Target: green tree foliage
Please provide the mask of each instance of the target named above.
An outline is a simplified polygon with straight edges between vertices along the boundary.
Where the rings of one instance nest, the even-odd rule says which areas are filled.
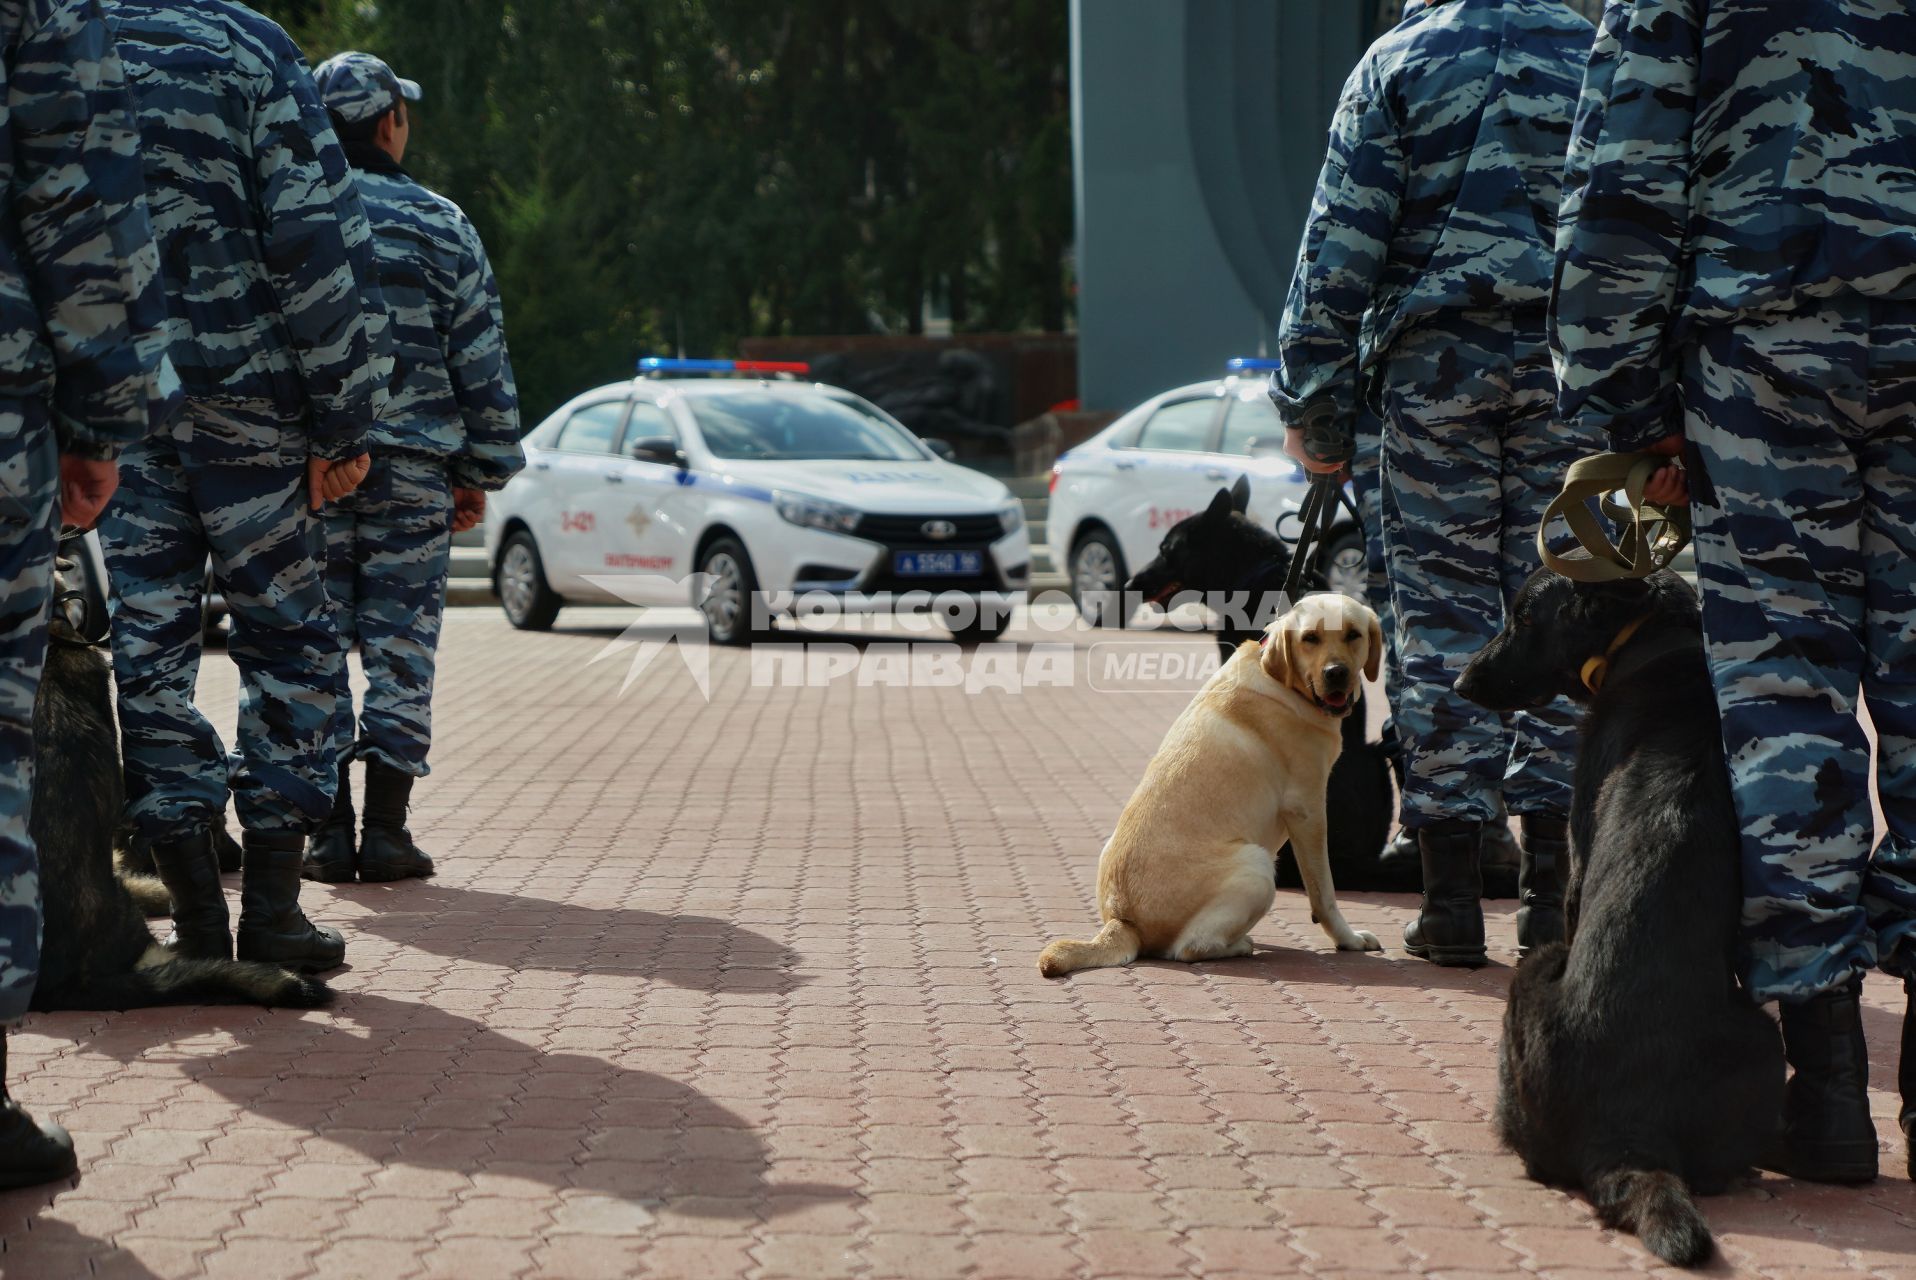
[[[332,0],[260,0],[258,7],[287,26],[315,62],[345,47],[370,49],[425,86],[408,167],[458,202],[477,222],[498,268],[528,414],[537,417],[582,387],[622,375],[643,351],[726,352],[742,335],[917,332],[927,296],[942,303],[961,332],[1065,328],[1070,310],[1065,260],[1072,231],[1066,5],[1060,0]]]

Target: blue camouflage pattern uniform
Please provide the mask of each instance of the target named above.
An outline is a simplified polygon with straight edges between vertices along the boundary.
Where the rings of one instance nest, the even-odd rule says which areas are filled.
[[[1366,603],[1377,613],[1385,634],[1387,687],[1394,692],[1397,686],[1394,617],[1391,607],[1383,533],[1382,420],[1362,405],[1354,434],[1355,450],[1350,461],[1351,485],[1365,542],[1365,581]]]
[[[369,142],[346,147],[373,231],[380,287],[391,317],[396,367],[387,409],[371,430],[374,468],[365,485],[327,513],[329,589],[341,609],[343,639],[358,646],[368,682],[355,740],[351,692],[346,690],[334,731],[342,752],[373,757],[413,777],[426,775],[435,664],[452,546],[453,487],[496,492],[523,466],[516,387],[505,342],[499,291],[478,233],[457,205],[416,182],[391,157]],[[330,60],[316,72],[323,99],[339,119],[354,122],[376,118],[419,90],[368,55],[352,53]]]
[[[1607,8],[1573,148],[1553,337],[1564,415],[1628,451],[1681,431],[1687,435],[1704,624],[1743,839],[1745,983],[1760,1000],[1805,998],[1841,985],[1874,964],[1903,977],[1916,970],[1916,439],[1916,21],[1903,0],[1639,0]],[[1860,690],[1879,736],[1877,787],[1889,832],[1873,852],[1869,745],[1857,717]]]
[[[1408,757],[1402,816],[1414,828],[1445,820],[1492,821],[1502,800],[1516,814],[1558,815],[1568,810],[1576,714],[1567,702],[1504,720],[1465,701],[1452,688],[1465,663],[1501,628],[1504,608],[1535,564],[1534,533],[1565,466],[1598,445],[1595,434],[1557,429],[1545,324],[1565,152],[1593,29],[1559,0],[1449,0],[1415,11],[1373,45],[1345,85],[1279,336],[1284,368],[1273,390],[1280,411],[1318,461],[1351,461],[1365,384],[1380,379],[1383,424],[1380,510],[1400,678],[1391,706]]]
[[[65,452],[101,459],[113,458],[169,409],[160,348],[151,333],[160,320],[157,265],[144,203],[136,132],[124,76],[96,0],[0,0],[0,77],[4,77],[5,117],[0,132],[0,179],[5,183],[5,214],[0,216],[0,1026],[14,1022],[26,1013],[38,973],[41,921],[37,860],[28,829],[32,788],[32,713],[41,674],[59,525],[58,454]]]
[[[1394,705],[1403,686],[1384,540],[1385,502],[1382,450],[1383,423],[1371,405],[1360,403],[1354,435],[1355,451],[1351,459],[1351,485],[1365,542],[1365,601],[1378,616],[1384,639],[1385,650],[1383,666],[1386,698]],[[1393,712],[1388,713],[1380,738],[1393,750],[1401,753],[1401,742]]]
[[[168,303],[167,348],[182,380],[188,407],[174,426],[127,451],[120,499],[102,528],[112,587],[113,643],[130,812],[149,837],[171,839],[215,822],[232,790],[243,827],[260,832],[306,831],[330,812],[337,776],[329,728],[344,660],[323,579],[324,530],[307,503],[307,455],[339,460],[362,454],[390,372],[390,337],[374,276],[369,229],[309,72],[292,42],[275,24],[228,0],[112,0],[106,8],[138,101],[146,177]],[[193,702],[200,654],[203,577],[209,556],[232,620],[230,650],[242,679],[236,758]]]

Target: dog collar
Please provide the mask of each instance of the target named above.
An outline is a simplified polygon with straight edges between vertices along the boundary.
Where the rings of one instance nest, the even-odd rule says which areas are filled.
[[[1652,615],[1646,614],[1634,620],[1622,628],[1610,644],[1603,655],[1590,657],[1583,665],[1581,671],[1581,682],[1593,695],[1600,692],[1611,663],[1618,653],[1641,629],[1650,619]]]

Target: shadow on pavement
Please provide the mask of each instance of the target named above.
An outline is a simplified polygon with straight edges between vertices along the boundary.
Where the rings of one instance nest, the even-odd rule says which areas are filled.
[[[433,954],[516,969],[540,969],[585,974],[632,974],[683,988],[712,993],[789,993],[809,980],[791,971],[800,957],[786,945],[725,920],[695,915],[673,915],[628,908],[600,908],[414,880],[396,886],[344,884],[334,887],[339,898],[371,909],[344,923],[349,932],[366,932]]]
[[[1385,990],[1430,990],[1463,991],[1501,996],[1515,970],[1494,957],[1487,966],[1475,970],[1443,968],[1408,955],[1387,939],[1385,952],[1335,952],[1326,937],[1321,947],[1280,946],[1260,941],[1251,956],[1190,966],[1156,961],[1152,967],[1200,973],[1215,981],[1269,984],[1355,986]]]
[[[367,993],[353,993],[327,1016],[272,1017],[227,1054],[176,1059],[185,1076],[256,1116],[300,1130],[381,1165],[537,1181],[553,1187],[567,1203],[558,1215],[578,1214],[623,1233],[643,1229],[657,1208],[697,1217],[745,1220],[851,1197],[853,1189],[817,1183],[770,1183],[768,1148],[748,1119],[677,1079],[618,1065],[617,1055],[546,1052],[446,1010]],[[91,1046],[127,1060],[159,1060],[131,1046],[129,1018]],[[308,1141],[307,1157],[325,1162],[325,1150]]]
[[[102,1274],[129,1280],[159,1280],[159,1276],[130,1253],[108,1241],[87,1234],[67,1222],[45,1216],[69,1188],[64,1184],[57,1184],[0,1194],[0,1276],[24,1280]],[[75,1195],[85,1194],[85,1163]]]

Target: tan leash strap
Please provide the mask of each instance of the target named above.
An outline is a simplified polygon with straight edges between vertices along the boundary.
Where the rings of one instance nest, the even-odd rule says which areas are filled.
[[[1688,507],[1645,504],[1644,490],[1657,470],[1672,459],[1647,453],[1617,454],[1603,453],[1580,459],[1566,473],[1563,490],[1547,509],[1536,538],[1543,565],[1576,582],[1600,582],[1642,578],[1668,566],[1691,540],[1692,528]],[[1551,550],[1546,536],[1557,517],[1562,517],[1588,556],[1561,556]],[[1615,545],[1590,504],[1593,498],[1621,535]],[[1622,491],[1626,503],[1618,504],[1611,495]]]

